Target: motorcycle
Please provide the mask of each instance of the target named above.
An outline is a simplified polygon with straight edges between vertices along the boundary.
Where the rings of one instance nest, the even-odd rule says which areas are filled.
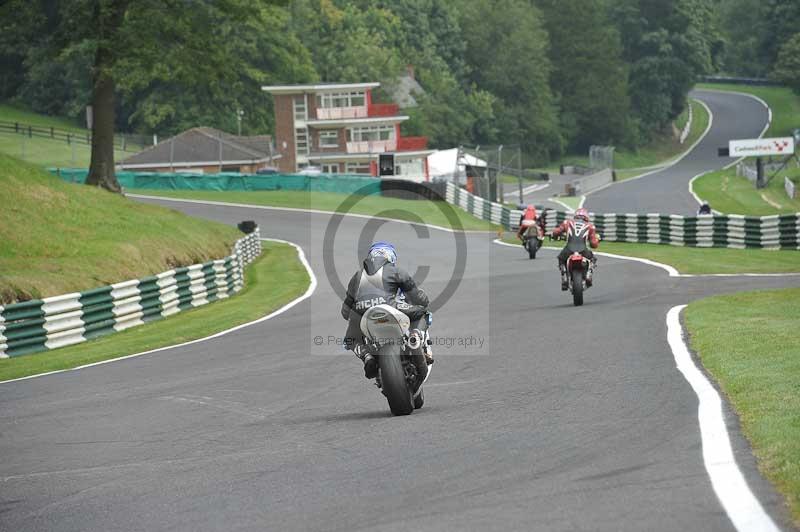
[[[529,259],[535,259],[538,251],[543,246],[544,236],[544,231],[538,223],[531,223],[523,234],[522,244],[524,248],[528,253]]]
[[[566,263],[568,287],[573,297],[573,302],[574,306],[583,306],[583,292],[593,286],[595,262],[581,255],[586,249],[586,239],[583,230],[582,224],[576,224],[574,235],[570,235],[567,239],[567,248],[570,253]]]
[[[416,329],[410,331],[410,319],[406,314],[387,304],[379,304],[368,309],[361,318],[360,327],[368,347],[374,355],[378,364],[378,374],[375,380],[376,385],[387,399],[392,415],[407,415],[422,407],[424,403],[423,385],[431,373],[423,352],[424,345],[430,345],[427,329],[423,331]],[[432,318],[431,313],[425,313],[426,324],[430,325]]]

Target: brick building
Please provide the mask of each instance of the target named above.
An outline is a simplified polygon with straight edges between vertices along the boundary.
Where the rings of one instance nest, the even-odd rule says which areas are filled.
[[[263,90],[273,95],[276,125],[275,132],[276,150],[281,156],[277,164],[282,172],[295,172],[309,166],[319,166],[324,173],[356,173],[377,175],[379,153],[395,153],[395,175],[416,180],[429,180],[427,157],[434,150],[428,150],[426,137],[401,137],[399,124],[410,117],[399,114],[397,104],[377,104],[372,102],[372,91],[380,83],[331,83],[302,85],[264,86]]]

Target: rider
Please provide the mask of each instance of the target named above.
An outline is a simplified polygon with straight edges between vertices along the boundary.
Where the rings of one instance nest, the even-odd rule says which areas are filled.
[[[525,232],[530,226],[535,225],[538,220],[537,212],[535,206],[531,204],[528,204],[520,218],[519,224],[519,228],[517,233],[517,237],[521,240],[523,240],[523,236]]]
[[[360,270],[355,273],[349,283],[346,296],[341,309],[342,317],[349,321],[345,339],[345,349],[351,349],[364,363],[365,376],[370,379],[377,375],[377,362],[364,343],[360,325],[361,318],[365,310],[377,304],[389,304],[406,314],[410,320],[410,328],[426,331],[428,323],[426,318],[429,298],[406,271],[397,266],[397,254],[393,245],[387,242],[380,241],[372,244]],[[422,345],[427,364],[433,364],[433,359],[430,345]]]
[[[566,220],[551,232],[551,237],[555,238],[566,232],[568,241],[567,246],[559,253],[558,258],[559,269],[561,273],[562,290],[567,290],[568,286],[566,263],[572,252],[569,248],[569,240],[572,238],[578,238],[589,244],[580,253],[594,264],[596,260],[593,253],[589,248],[598,248],[600,239],[597,234],[595,226],[590,221],[588,211],[584,208],[579,208],[575,213],[572,220]],[[586,280],[588,285],[591,285],[591,277],[592,271],[590,268]]]

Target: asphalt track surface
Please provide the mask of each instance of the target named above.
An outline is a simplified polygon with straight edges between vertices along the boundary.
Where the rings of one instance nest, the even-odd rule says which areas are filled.
[[[454,233],[434,230],[420,236],[410,224],[345,217],[334,237],[326,234],[331,215],[158,201],[194,215],[230,223],[255,219],[266,236],[293,241],[303,247],[320,284],[312,297],[271,320],[204,342],[99,366],[0,385],[0,530],[591,530],[732,530],[732,525],[714,493],[702,459],[696,395],[677,369],[667,341],[665,319],[668,308],[711,294],[800,285],[799,277],[727,278],[673,278],[660,269],[632,261],[604,258],[583,308],[576,308],[558,286],[554,251],[542,250],[539,260],[526,260],[522,250],[493,244],[488,234],[463,234],[464,268],[459,287],[435,314],[432,335],[455,345],[437,345],[434,372],[426,386],[426,405],[409,417],[391,417],[383,396],[362,376],[359,361],[330,345],[315,346],[314,336],[340,336],[346,324],[339,315],[340,301],[325,272],[333,263],[342,282],[357,268],[357,254],[374,233],[398,244],[402,262],[412,272],[427,265],[423,285],[434,299],[450,282],[458,250]],[[782,500],[758,473],[751,452],[727,406],[726,417],[737,462],[762,505],[779,525],[789,528]],[[484,345],[461,346],[468,339],[483,339]],[[326,239],[334,244],[331,256],[323,253]]]
[[[697,213],[698,203],[689,191],[689,183],[693,177],[708,171],[718,169],[733,162],[734,158],[718,157],[717,150],[721,147],[728,147],[728,140],[758,138],[769,121],[768,109],[760,102],[750,96],[703,90],[694,90],[689,95],[707,104],[714,119],[708,133],[696,147],[677,164],[639,179],[624,181],[589,194],[584,206],[593,212],[622,213],[665,213],[691,215]]]

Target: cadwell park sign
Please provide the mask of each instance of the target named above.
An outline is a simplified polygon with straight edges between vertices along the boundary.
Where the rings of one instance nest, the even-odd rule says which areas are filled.
[[[792,136],[782,138],[769,138],[738,140],[733,140],[729,141],[729,157],[755,157],[775,155],[790,155],[794,153],[795,149],[795,140]]]

